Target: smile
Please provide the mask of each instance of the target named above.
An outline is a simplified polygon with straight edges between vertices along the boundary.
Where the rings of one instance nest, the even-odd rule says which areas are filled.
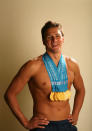
[[[60,47],[59,46],[57,43],[56,45],[52,45],[53,49],[54,48]]]

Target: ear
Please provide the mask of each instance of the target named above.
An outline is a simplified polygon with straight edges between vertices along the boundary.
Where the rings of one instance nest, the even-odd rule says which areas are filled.
[[[62,41],[64,44],[64,36],[62,36]]]

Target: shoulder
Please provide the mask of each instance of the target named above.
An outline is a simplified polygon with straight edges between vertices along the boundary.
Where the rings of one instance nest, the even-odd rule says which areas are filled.
[[[42,56],[37,56],[39,57],[36,57],[30,60],[24,64],[25,68],[27,66],[31,68],[35,68],[36,66],[36,68],[40,66],[42,63]]]
[[[20,74],[22,73],[23,75],[23,73],[28,74],[32,73],[30,74],[33,75],[38,71],[36,70],[40,70],[39,69],[42,64],[42,56],[37,56],[39,57],[34,58],[30,60],[29,60],[23,64],[19,71],[19,75]]]
[[[69,69],[75,73],[76,73],[80,72],[79,65],[76,59],[75,59],[71,57],[67,56],[64,55],[65,60],[67,65]]]

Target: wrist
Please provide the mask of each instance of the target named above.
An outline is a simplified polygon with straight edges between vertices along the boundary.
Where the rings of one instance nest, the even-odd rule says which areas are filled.
[[[21,120],[23,121],[21,122],[25,129],[26,128],[28,127],[28,122],[30,122],[26,119],[23,119],[25,120]]]
[[[73,112],[72,114],[73,118],[76,118],[74,119],[78,120],[79,113],[77,112]]]
[[[78,116],[79,115],[79,111],[75,110],[77,111],[72,111],[72,115],[77,115]]]

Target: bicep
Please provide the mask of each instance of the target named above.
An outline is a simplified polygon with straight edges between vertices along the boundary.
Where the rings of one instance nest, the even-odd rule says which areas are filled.
[[[19,93],[20,93],[20,92],[24,87],[26,83],[27,83],[31,76],[31,74],[29,66],[25,65],[18,71],[18,72],[11,82],[8,88],[7,92],[11,94],[15,94],[15,95]]]
[[[82,78],[79,67],[77,66],[79,65],[76,65],[74,74],[74,78],[73,85],[76,90],[82,90],[80,89],[84,88],[83,78]]]

